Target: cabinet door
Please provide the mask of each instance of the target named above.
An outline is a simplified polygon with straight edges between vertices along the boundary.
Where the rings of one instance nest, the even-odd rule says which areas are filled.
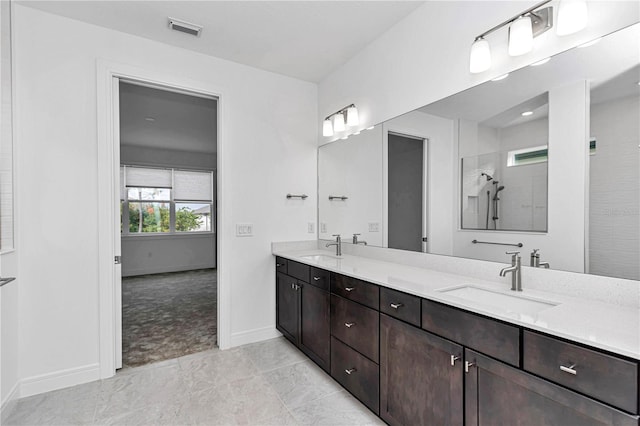
[[[381,314],[380,319],[380,417],[391,425],[463,425],[463,387],[462,346],[441,338],[415,327]]]
[[[276,289],[277,293],[276,298],[277,305],[276,310],[277,313],[276,324],[277,329],[287,338],[297,345],[298,341],[299,318],[298,311],[299,301],[298,281],[294,278],[290,277],[281,273],[277,273],[276,278]]]
[[[473,364],[468,368],[465,383],[466,425],[472,425],[593,425],[638,425],[638,417],[630,415],[579,394],[470,350],[465,350],[465,362]]]
[[[299,283],[300,287],[300,316],[301,324],[299,340],[301,349],[320,366],[329,372],[330,349],[330,299],[329,292],[309,284]]]

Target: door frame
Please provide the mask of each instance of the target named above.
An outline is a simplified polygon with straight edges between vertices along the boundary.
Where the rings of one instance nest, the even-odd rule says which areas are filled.
[[[101,379],[114,376],[121,353],[121,280],[119,286],[117,276],[121,266],[115,264],[114,259],[118,245],[116,241],[120,239],[119,220],[119,174],[120,160],[118,83],[120,79],[133,81],[155,87],[197,95],[217,98],[217,130],[216,207],[217,225],[216,229],[217,247],[216,253],[218,346],[222,349],[230,347],[231,328],[229,311],[231,294],[225,256],[226,236],[224,225],[226,221],[225,162],[224,113],[225,97],[221,88],[212,83],[197,81],[172,73],[166,73],[160,70],[143,69],[128,65],[97,59],[97,122],[98,220],[98,275],[99,295],[98,299],[99,319],[98,349]]]
[[[429,221],[430,216],[429,203],[430,192],[429,184],[430,180],[429,153],[429,137],[423,134],[419,131],[413,130],[406,127],[398,127],[391,125],[383,124],[382,133],[383,133],[382,150],[382,176],[383,184],[382,193],[382,205],[383,247],[388,247],[388,147],[388,136],[390,133],[409,138],[419,140],[423,140],[423,175],[422,180],[423,188],[422,207],[423,211],[422,224],[422,237],[427,237],[427,242],[422,241],[422,253],[429,253],[429,245],[431,238],[431,229]]]

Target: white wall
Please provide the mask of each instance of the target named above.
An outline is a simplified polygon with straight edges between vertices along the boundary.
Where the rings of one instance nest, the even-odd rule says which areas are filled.
[[[539,2],[527,0],[523,1],[443,1],[427,2],[393,27],[351,59],[320,82],[318,92],[318,123],[328,114],[347,104],[355,103],[359,110],[363,128],[377,124],[531,63],[634,23],[640,19],[640,3],[635,1],[589,1],[589,25],[583,31],[559,38],[552,29],[536,40],[534,52],[517,57],[511,57],[506,53],[507,27],[487,36],[492,48],[493,67],[488,71],[475,75],[469,73],[469,49],[475,37],[503,21],[512,17]],[[557,0],[551,2],[557,15]],[[318,131],[318,140],[325,140]]]
[[[98,203],[96,193],[98,159],[96,113],[96,62],[100,59],[143,69],[160,70],[164,73],[216,85],[222,94],[222,131],[226,150],[219,160],[226,171],[222,190],[226,194],[224,210],[228,222],[220,224],[228,238],[223,245],[226,273],[222,278],[230,288],[231,345],[275,335],[274,265],[270,250],[270,241],[310,239],[316,235],[307,233],[307,223],[316,220],[316,89],[316,85],[49,14],[16,4],[15,11],[16,142],[18,207],[17,239],[21,280],[20,309],[20,367],[23,395],[98,378],[98,348]],[[234,238],[237,222],[254,223],[254,237]],[[81,214],[70,214],[60,200],[77,200],[82,195]],[[306,192],[310,198],[303,202],[285,200],[286,192]]]
[[[591,136],[597,139],[596,153],[590,156],[590,196],[589,223],[590,227],[589,258],[590,273],[639,280],[640,276],[640,186],[640,156],[638,152],[640,133],[640,99],[637,95],[612,101],[591,105]]]

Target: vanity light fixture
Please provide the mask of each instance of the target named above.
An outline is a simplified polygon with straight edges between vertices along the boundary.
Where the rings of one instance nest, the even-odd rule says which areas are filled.
[[[337,132],[345,131],[347,126],[357,126],[359,123],[359,119],[357,107],[353,104],[351,104],[327,116],[323,121],[323,136],[327,137],[332,136]]]
[[[531,111],[526,111],[521,114],[523,117],[530,116],[534,113]]]
[[[556,31],[557,35],[562,36],[575,33],[585,28],[588,22],[588,12],[586,0],[562,0],[559,5],[558,14],[558,25]]]
[[[509,73],[507,73],[493,79],[491,80],[495,82],[500,81],[506,79],[509,75]]]
[[[484,37],[506,26],[509,26],[508,53],[512,56],[519,56],[530,52],[533,48],[533,39],[548,30],[554,25],[553,18],[553,6],[541,7],[551,2],[551,0],[546,0],[499,24],[476,37],[471,48],[469,69],[471,73],[480,73],[487,70],[491,67],[491,50],[488,42]],[[586,0],[560,0],[559,7],[557,35],[564,35],[579,31],[586,26],[588,15]]]
[[[541,60],[534,63],[530,64],[530,66],[539,66],[548,63],[550,61],[551,57],[547,57],[547,58]]]

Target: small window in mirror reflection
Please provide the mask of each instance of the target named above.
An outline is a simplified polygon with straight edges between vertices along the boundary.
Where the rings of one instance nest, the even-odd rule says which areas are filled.
[[[543,146],[540,146],[510,151],[508,152],[507,159],[507,165],[508,167],[547,162],[548,158],[548,149],[547,144]]]
[[[595,138],[591,138],[589,144],[589,149],[590,155],[594,155],[596,152],[596,140]]]

